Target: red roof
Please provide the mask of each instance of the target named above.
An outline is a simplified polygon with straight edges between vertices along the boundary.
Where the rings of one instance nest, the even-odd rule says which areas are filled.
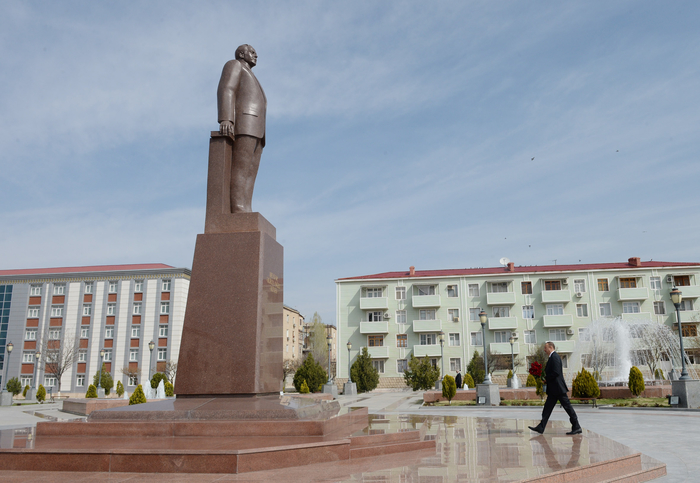
[[[104,272],[145,270],[152,269],[171,269],[175,267],[163,264],[158,263],[154,264],[138,264],[116,265],[89,266],[79,267],[68,267],[46,268],[26,269],[4,270],[0,270],[0,276],[35,275],[62,274],[69,273]]]
[[[700,267],[700,262],[676,262],[649,261],[641,262],[641,266],[634,266],[627,262],[612,263],[558,265],[532,266],[515,266],[512,272],[505,267],[495,267],[460,269],[452,269],[415,271],[415,275],[411,276],[409,271],[389,272],[354,277],[340,278],[339,280],[385,279],[402,278],[464,276],[479,275],[489,275],[523,273],[550,272],[582,271],[595,270],[621,270],[676,267]]]

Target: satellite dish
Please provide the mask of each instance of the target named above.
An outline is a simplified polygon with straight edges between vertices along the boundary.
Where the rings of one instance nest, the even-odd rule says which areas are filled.
[[[500,259],[500,264],[504,266],[507,266],[510,261],[507,257],[504,257]]]

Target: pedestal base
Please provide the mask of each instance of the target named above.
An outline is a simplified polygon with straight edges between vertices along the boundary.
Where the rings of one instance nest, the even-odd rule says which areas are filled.
[[[500,406],[500,392],[498,384],[476,384],[476,391],[477,405]]]
[[[325,384],[324,383],[322,392],[325,394],[330,394],[335,398],[337,398],[338,394],[337,385],[333,383],[329,384]]]
[[[700,407],[700,380],[674,380],[672,383],[672,395],[680,397],[678,407],[683,408],[696,408]]]
[[[0,406],[11,406],[13,401],[13,397],[12,393],[5,391],[3,391],[0,395]]]
[[[442,382],[443,381],[439,380],[435,383],[435,390],[442,391]]]
[[[357,390],[356,383],[349,383],[349,382],[344,384],[343,394],[346,395],[350,395],[354,396],[357,395]]]
[[[37,389],[35,388],[30,388],[27,392],[25,397],[25,401],[35,401],[36,399],[36,395]]]
[[[97,388],[97,394],[99,399],[102,399],[106,397],[105,390],[104,388],[100,387],[101,388]]]

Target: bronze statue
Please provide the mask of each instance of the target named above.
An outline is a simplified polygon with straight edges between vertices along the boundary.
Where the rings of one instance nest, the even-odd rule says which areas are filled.
[[[217,91],[219,132],[223,135],[231,136],[234,140],[230,187],[231,205],[231,212],[251,212],[254,185],[265,141],[266,98],[263,90],[251,69],[257,64],[257,53],[252,46],[245,44],[238,47],[235,52],[235,59],[225,63]]]

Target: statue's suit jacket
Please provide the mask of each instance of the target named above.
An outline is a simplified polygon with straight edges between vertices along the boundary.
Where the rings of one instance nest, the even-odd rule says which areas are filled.
[[[228,62],[224,66],[217,93],[218,105],[218,122],[229,121],[234,122],[234,135],[248,135],[261,139],[263,148],[265,144],[265,122],[267,101],[263,90],[257,79],[246,62],[234,59]]]

